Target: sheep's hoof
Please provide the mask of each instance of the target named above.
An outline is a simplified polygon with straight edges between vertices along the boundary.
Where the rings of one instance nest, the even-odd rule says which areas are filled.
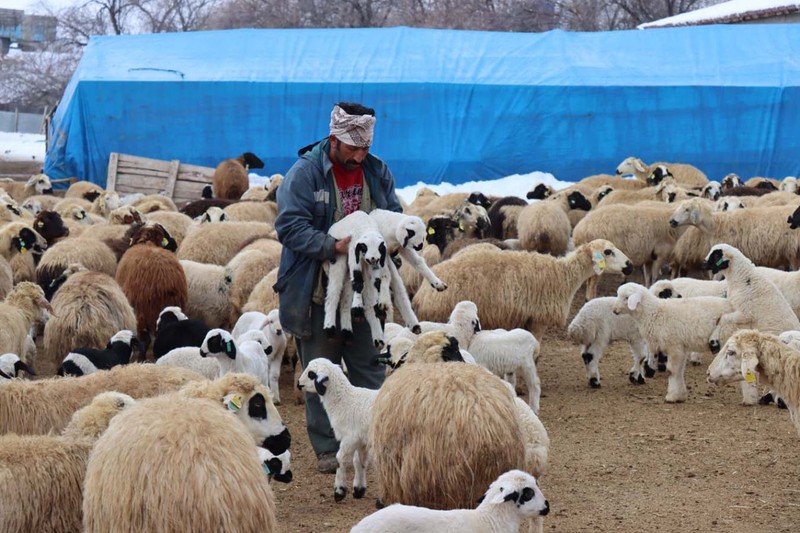
[[[788,409],[788,407],[787,405],[782,398],[778,398],[776,402],[777,407],[780,409]]]
[[[593,359],[593,354],[589,352],[585,352],[581,354],[581,355],[585,365],[588,365]]]
[[[380,351],[382,351],[385,347],[385,342],[382,340],[374,340],[374,346]]]
[[[330,326],[332,327],[328,327],[324,328],[327,338],[334,338],[336,334],[336,327],[334,326]]]
[[[647,378],[651,378],[655,377],[656,371],[656,370],[649,366],[649,364],[645,362],[644,365],[644,369],[645,375]]]
[[[718,340],[710,340],[709,343],[709,347],[712,353],[717,354],[720,350],[721,346]]]
[[[695,366],[700,366],[702,363],[702,361],[691,361],[691,365],[697,367]]]
[[[646,382],[644,377],[640,374],[637,379],[636,383],[640,385],[644,385]]]
[[[375,502],[375,508],[379,510],[384,508],[386,506],[385,505],[382,499],[378,498],[377,498]]]
[[[591,388],[596,389],[601,387],[601,385],[598,379],[594,377],[593,377],[589,379],[589,384]]]
[[[683,403],[687,400],[686,395],[667,395],[665,399],[666,403]]]
[[[352,307],[352,313],[353,317],[359,318],[363,318],[365,316],[364,312],[364,308],[360,306],[356,307]]]
[[[418,323],[411,328],[412,333],[417,334],[417,335],[421,334],[421,327]]]
[[[344,340],[351,340],[353,336],[353,334],[352,330],[348,329],[342,329],[340,332]]]
[[[291,470],[288,470],[286,473],[282,474],[279,473],[274,475],[274,479],[279,482],[288,483],[292,481],[293,475]]]
[[[338,502],[342,501],[345,497],[347,492],[347,488],[345,487],[336,487],[334,493],[334,498],[336,502]]]
[[[356,499],[362,499],[366,492],[366,487],[354,487],[353,490],[353,497]]]
[[[666,372],[667,369],[667,365],[664,363],[658,363],[657,368],[659,372]]]
[[[441,283],[437,285],[435,284],[432,286],[439,292],[441,292],[447,289],[447,285],[445,283]]]
[[[629,382],[633,384],[636,384],[636,375],[633,373],[635,372],[629,372]]]
[[[773,393],[767,393],[758,400],[758,404],[761,405],[768,405],[774,402],[774,398],[772,394]]]

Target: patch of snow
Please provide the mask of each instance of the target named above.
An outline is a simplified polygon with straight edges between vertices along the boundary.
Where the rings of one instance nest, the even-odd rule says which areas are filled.
[[[714,23],[714,21],[739,14],[756,11],[762,11],[785,7],[800,7],[800,3],[796,0],[731,0],[726,2],[642,24],[638,26],[639,29],[654,28],[664,26],[672,26],[687,25],[698,22]]]
[[[436,185],[427,185],[422,182],[395,190],[398,194],[407,204],[413,202],[419,189],[426,187],[441,195],[455,192],[468,193],[478,191],[488,196],[516,196],[524,199],[527,193],[538,183],[543,183],[551,186],[556,189],[560,189],[570,186],[573,182],[559,181],[550,173],[535,171],[527,174],[515,174],[494,180],[480,181],[472,181],[454,185],[446,182]]]
[[[42,134],[30,134],[6,132],[0,132],[0,161],[35,161],[44,162],[45,154],[45,136]]]

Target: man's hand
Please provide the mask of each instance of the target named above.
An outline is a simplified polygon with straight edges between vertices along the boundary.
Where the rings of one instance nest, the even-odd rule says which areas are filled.
[[[336,241],[335,246],[335,250],[337,254],[345,254],[348,252],[349,244],[351,240],[350,236],[346,237],[346,238]]]

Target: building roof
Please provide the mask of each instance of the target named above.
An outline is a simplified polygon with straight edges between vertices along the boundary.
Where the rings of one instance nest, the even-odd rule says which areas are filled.
[[[800,13],[800,1],[794,0],[731,0],[719,4],[639,25],[638,29],[714,24],[722,24],[735,23]]]

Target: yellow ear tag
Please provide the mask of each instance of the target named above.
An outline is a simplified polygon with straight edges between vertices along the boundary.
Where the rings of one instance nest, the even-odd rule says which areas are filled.
[[[162,247],[167,247],[169,245],[169,241],[165,238],[163,238],[162,241]]]
[[[242,399],[240,395],[235,395],[229,400],[228,407],[231,412],[236,412],[241,409],[242,405]]]
[[[746,383],[751,383],[751,384],[756,382],[756,375],[753,371],[748,369],[749,370],[746,370],[744,375],[744,379]]]
[[[77,218],[80,220],[84,218],[85,217],[85,213],[84,212],[80,212],[77,214]]]
[[[428,235],[434,235],[435,233],[435,229],[431,227],[430,226],[427,230]]]
[[[597,252],[595,252],[594,257],[598,268],[602,270],[606,268],[606,262],[604,257],[601,253]]]
[[[463,232],[464,231],[465,231],[464,227],[463,222],[459,222],[459,230]]]

